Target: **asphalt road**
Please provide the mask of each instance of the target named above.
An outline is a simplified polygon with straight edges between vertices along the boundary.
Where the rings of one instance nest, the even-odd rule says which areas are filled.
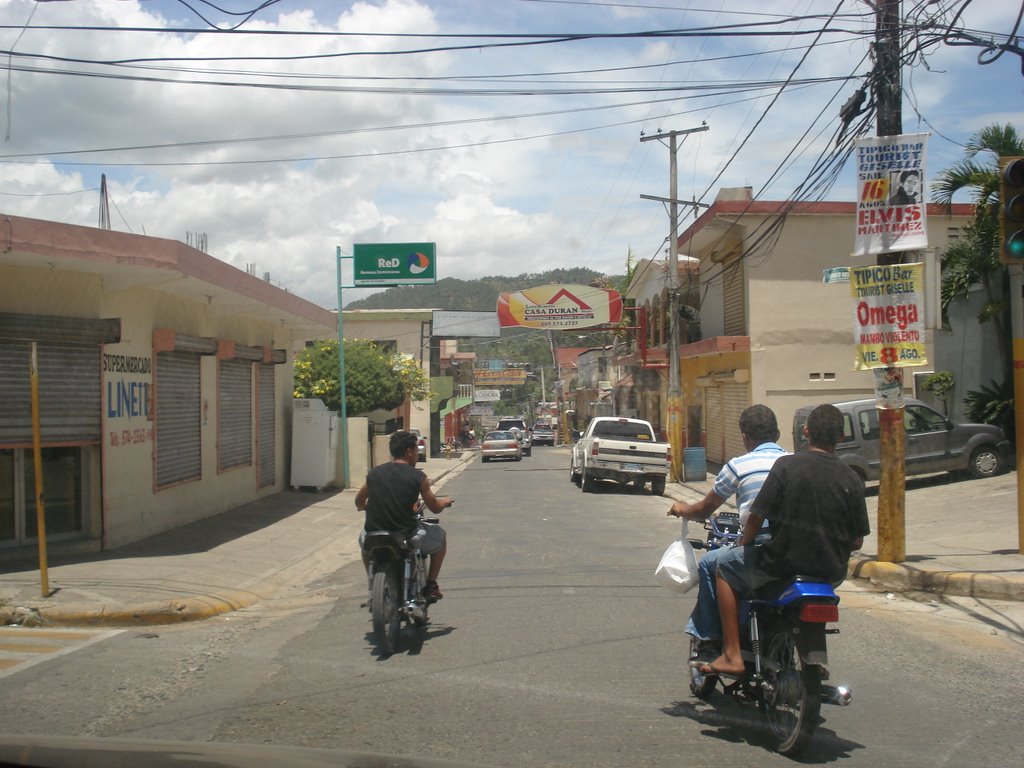
[[[347,563],[288,600],[272,601],[202,623],[149,631],[125,631],[8,676],[0,690],[3,731],[275,744],[349,749],[447,759],[492,766],[779,766],[793,763],[769,751],[755,710],[719,695],[706,704],[689,696],[682,626],[694,597],[674,597],[653,584],[653,567],[679,526],[664,515],[669,501],[611,485],[586,495],[569,482],[566,449],[541,447],[521,462],[472,463],[446,481],[442,492],[456,496],[456,506],[442,515],[451,548],[440,583],[446,598],[433,608],[427,632],[407,634],[402,652],[385,659],[376,654],[365,600],[365,580],[359,563]],[[852,684],[855,702],[848,708],[825,707],[819,732],[800,762],[871,766],[1003,766],[1017,764],[1024,739],[1018,724],[1024,665],[1020,625],[997,606],[917,604],[844,586],[839,635],[829,639],[833,681]]]

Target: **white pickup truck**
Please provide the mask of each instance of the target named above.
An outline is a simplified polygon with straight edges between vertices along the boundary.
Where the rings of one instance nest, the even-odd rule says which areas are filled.
[[[607,479],[641,488],[649,481],[653,495],[663,495],[671,461],[671,449],[669,443],[659,442],[650,421],[620,417],[595,417],[588,425],[585,433],[577,439],[573,447],[570,472],[570,480],[579,485],[584,492],[592,492],[598,479]]]

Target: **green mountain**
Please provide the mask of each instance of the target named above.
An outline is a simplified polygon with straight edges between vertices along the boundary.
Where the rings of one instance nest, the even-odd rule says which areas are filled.
[[[587,268],[554,269],[543,273],[522,274],[514,277],[489,276],[473,280],[446,278],[439,280],[435,285],[423,286],[397,286],[367,297],[346,303],[344,309],[410,309],[433,308],[451,311],[495,311],[498,294],[518,291],[547,284],[577,284],[588,285],[595,282],[615,288],[622,280],[622,276],[607,276]]]

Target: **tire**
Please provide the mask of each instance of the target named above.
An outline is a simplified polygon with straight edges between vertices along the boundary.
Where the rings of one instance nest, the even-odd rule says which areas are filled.
[[[969,474],[975,478],[983,478],[996,476],[1002,470],[1003,462],[1001,454],[994,446],[985,445],[977,448],[972,452],[968,468]]]
[[[707,700],[713,691],[718,680],[718,675],[704,675],[696,668],[690,665],[689,669],[690,675],[690,689],[694,696],[703,700]],[[695,646],[700,642],[695,638],[691,637],[690,642],[690,659],[696,658]]]
[[[651,493],[655,496],[663,496],[666,488],[666,479],[663,477],[659,477],[651,480]]]
[[[428,564],[427,556],[422,555],[417,559],[416,568],[416,585],[417,595],[422,595],[422,591],[426,584],[426,579]],[[428,611],[429,613],[429,604],[422,605],[422,616],[418,618],[414,615],[411,619],[412,624],[419,628],[426,626],[429,622]]]
[[[581,482],[580,486],[583,493],[592,493],[596,492],[597,486],[597,480],[592,475],[588,473],[585,467],[582,470]]]
[[[388,567],[374,574],[371,603],[373,628],[381,653],[385,656],[390,656],[396,651],[400,624],[400,616],[399,612],[400,596],[394,567]]]
[[[575,485],[579,486],[581,482],[581,474],[575,471],[575,468],[571,463],[570,467],[569,478],[571,483]]]
[[[799,654],[793,626],[786,621],[778,621],[769,631],[765,648],[765,682],[760,706],[776,750],[781,754],[791,757],[800,753],[808,744],[818,723],[821,703],[821,668],[814,665],[804,665]]]

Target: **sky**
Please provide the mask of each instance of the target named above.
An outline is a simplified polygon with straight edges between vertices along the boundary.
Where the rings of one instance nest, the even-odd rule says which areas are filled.
[[[329,309],[337,306],[336,254],[351,255],[353,243],[436,242],[438,279],[533,274],[561,267],[587,267],[606,274],[624,274],[629,253],[636,259],[666,258],[670,221],[666,205],[640,196],[669,197],[669,144],[648,138],[662,132],[704,128],[679,138],[677,199],[710,204],[721,187],[751,187],[758,199],[855,199],[855,168],[847,161],[830,185],[806,189],[815,162],[835,150],[840,108],[868,78],[875,20],[864,0],[374,0],[365,2],[292,0],[219,0],[219,10],[201,0],[62,0],[0,0],[0,61],[4,62],[0,164],[0,213],[89,226],[100,224],[101,178],[106,177],[111,229],[200,244],[211,255]],[[922,33],[905,38],[903,131],[928,133],[928,175],[959,161],[966,141],[984,125],[1011,123],[1024,132],[1022,58],[1010,50],[997,58],[975,41],[1005,42],[1019,21],[1020,5],[992,0],[903,0],[903,17]],[[680,208],[680,232],[694,219],[693,207]],[[372,291],[346,288],[344,304]]]

